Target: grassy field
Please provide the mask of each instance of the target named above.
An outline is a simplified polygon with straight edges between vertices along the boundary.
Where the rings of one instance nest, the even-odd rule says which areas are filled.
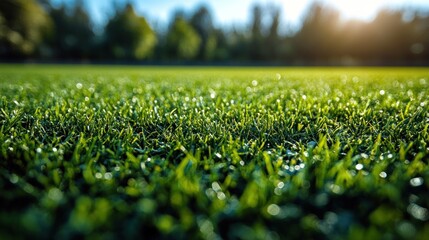
[[[429,68],[220,68],[0,65],[0,239],[37,238],[67,239],[84,237],[88,239],[146,238],[203,239],[345,239],[425,239],[429,233]]]

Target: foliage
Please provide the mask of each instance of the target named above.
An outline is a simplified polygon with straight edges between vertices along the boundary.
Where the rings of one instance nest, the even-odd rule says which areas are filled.
[[[128,61],[145,60],[155,63],[173,60],[220,61],[236,63],[255,63],[277,64],[282,63],[298,65],[308,64],[333,65],[427,65],[429,60],[429,16],[422,10],[414,9],[382,9],[373,20],[368,22],[343,19],[340,12],[331,6],[315,1],[302,18],[302,25],[296,29],[290,28],[287,23],[281,22],[281,14],[279,6],[271,4],[263,5],[252,5],[249,22],[241,25],[232,25],[216,26],[210,7],[203,4],[190,13],[182,11],[167,24],[150,25],[143,16],[137,15],[131,3],[117,2],[114,15],[104,24],[93,26],[92,21],[93,17],[87,11],[82,0],[69,0],[67,6],[53,7],[48,0],[11,1],[7,0],[0,3],[0,58],[7,61],[12,58],[58,60],[70,59],[77,60],[113,60]]]
[[[33,0],[2,0],[0,3],[0,55],[8,57],[27,56],[33,54],[49,30],[51,22],[45,11]]]
[[[197,56],[199,49],[200,49],[201,39],[195,29],[182,17],[176,17],[170,28],[166,37],[166,46],[168,53],[172,59],[176,58],[186,60],[192,59]]]
[[[429,144],[429,100],[428,95],[429,81],[428,68],[364,68],[210,68],[31,66],[2,65],[0,69],[0,224],[0,238],[104,238],[193,239],[197,238],[264,239],[388,239],[425,239],[429,231]]]
[[[64,5],[58,8],[50,8],[49,14],[54,24],[54,29],[51,37],[49,40],[49,44],[52,48],[52,54],[57,58],[63,59],[72,58],[76,59],[79,58],[87,58],[94,57],[95,53],[94,49],[95,43],[95,35],[93,31],[90,17],[82,5],[76,4],[70,10]]]
[[[150,57],[157,42],[156,35],[147,22],[144,17],[136,15],[133,6],[129,4],[121,11],[117,12],[115,16],[108,22],[105,32],[105,37],[106,43],[115,58],[130,59],[144,59]]]

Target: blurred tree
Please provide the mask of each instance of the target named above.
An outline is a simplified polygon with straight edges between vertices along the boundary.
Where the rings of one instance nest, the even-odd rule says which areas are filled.
[[[414,17],[411,22],[410,20],[409,26],[411,33],[411,38],[409,44],[409,50],[410,58],[417,61],[421,62],[428,61],[429,57],[429,16],[420,16],[415,12]]]
[[[338,50],[337,45],[340,39],[339,30],[340,18],[339,20],[340,15],[338,11],[327,6],[322,5],[320,2],[314,2],[310,8],[303,22],[303,25],[294,38],[294,43],[298,57],[306,61],[315,62],[325,62],[325,63],[333,58],[338,58]]]
[[[372,34],[373,38],[371,43],[373,47],[372,51],[373,53],[373,58],[375,58],[379,61],[388,62],[397,61],[401,59],[405,60],[406,56],[409,55],[410,38],[412,37],[412,30],[403,20],[403,13],[399,11],[381,10],[371,24],[371,28],[375,29]]]
[[[58,58],[64,59],[66,58],[79,59],[92,57],[95,53],[94,49],[95,45],[95,36],[90,18],[81,1],[76,1],[72,7],[72,9],[67,9],[66,5],[63,5],[57,9],[55,8],[50,8],[50,15],[54,24],[54,30],[50,40],[49,44],[53,50],[53,55]]]
[[[123,10],[118,11],[114,17],[109,20],[105,29],[105,39],[107,48],[115,58],[126,59],[139,59],[137,60],[148,58],[152,55],[154,49],[157,42],[157,38],[155,33],[147,22],[144,17],[138,16],[135,12],[133,7],[131,4],[127,4]]]
[[[268,30],[268,34],[265,41],[265,52],[264,50],[265,59],[271,61],[277,60],[285,51],[283,48],[281,39],[279,35],[278,30],[280,23],[280,8],[274,5],[269,5],[267,9],[268,10],[268,14],[271,18],[271,23]]]
[[[166,39],[166,46],[169,57],[174,59],[187,60],[194,59],[197,55],[200,48],[201,41],[200,37],[194,28],[181,16],[174,17],[174,19],[167,34]]]
[[[263,42],[263,28],[262,21],[263,11],[261,6],[256,4],[257,5],[254,5],[252,9],[251,28],[251,39],[249,52],[251,61],[252,60],[262,60],[263,53],[264,49]]]
[[[213,24],[212,16],[209,10],[206,6],[200,6],[190,18],[190,25],[194,28],[201,38],[201,42],[197,57],[198,59],[203,60],[209,60],[214,57],[217,45],[217,38]]]
[[[2,0],[0,3],[0,55],[7,58],[22,57],[27,57],[32,55],[49,31],[51,24],[49,17],[41,6],[35,0]]]

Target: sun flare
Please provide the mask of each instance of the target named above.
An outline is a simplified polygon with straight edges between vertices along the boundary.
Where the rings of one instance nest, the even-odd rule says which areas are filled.
[[[341,14],[344,18],[348,19],[367,20],[371,20],[383,4],[383,1],[371,0],[329,0],[325,2],[331,5],[337,9]]]

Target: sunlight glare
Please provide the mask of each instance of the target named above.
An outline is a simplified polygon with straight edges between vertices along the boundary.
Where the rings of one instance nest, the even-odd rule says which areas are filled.
[[[384,1],[380,0],[349,0],[345,1],[331,0],[327,0],[326,3],[334,6],[340,13],[345,19],[352,19],[368,21],[372,20],[375,16],[377,12],[381,7],[386,6]]]

